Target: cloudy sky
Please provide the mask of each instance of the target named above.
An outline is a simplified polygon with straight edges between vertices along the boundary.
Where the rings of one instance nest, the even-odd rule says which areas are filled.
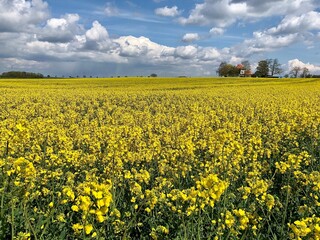
[[[249,60],[254,71],[259,60],[270,58],[278,58],[285,71],[294,66],[308,67],[312,74],[320,74],[320,0],[141,0],[0,0],[0,72],[17,70],[31,71],[60,76],[117,76],[127,76],[147,75],[154,73],[164,76],[175,76],[179,75],[198,76],[215,75],[217,68],[222,61],[237,64],[244,60]]]

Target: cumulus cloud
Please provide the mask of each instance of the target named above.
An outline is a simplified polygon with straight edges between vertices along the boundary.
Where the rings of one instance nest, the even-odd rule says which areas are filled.
[[[78,14],[68,14],[60,18],[54,18],[48,19],[46,24],[44,28],[41,29],[37,35],[37,38],[41,41],[56,42],[60,42],[62,43],[71,41],[74,37],[75,35],[80,33],[84,30],[82,26],[78,24],[78,22],[80,18]]]
[[[274,36],[267,34],[264,32],[254,32],[253,34],[253,38],[244,40],[242,43],[236,45],[231,47],[231,52],[237,55],[244,57],[249,57],[255,54],[258,54],[272,51],[289,46],[300,41],[301,37],[299,34],[292,34],[280,36]]]
[[[203,61],[210,61],[219,60],[220,56],[221,58],[221,53],[216,49],[211,47],[207,47],[199,50],[198,54],[198,58]]]
[[[305,63],[301,61],[298,59],[293,59],[288,61],[288,66],[289,70],[295,68],[293,67],[307,68],[310,72],[311,73],[316,74],[320,74],[320,66],[317,66],[313,64],[307,63]]]
[[[121,37],[115,41],[119,44],[120,48],[120,53],[119,51],[120,56],[127,57],[136,57],[140,56],[145,55],[148,53],[148,47],[150,43],[150,41],[149,39],[144,37],[136,38],[132,36],[129,36],[125,37]]]
[[[68,44],[66,43],[57,43],[45,42],[36,40],[34,41],[27,42],[25,47],[24,54],[26,54],[27,58],[30,58],[30,60],[36,60],[40,62],[43,61],[54,61],[60,59],[68,58],[71,54],[68,50]]]
[[[196,47],[192,46],[180,46],[176,48],[174,53],[176,57],[184,59],[188,59],[195,58],[198,51]]]
[[[213,1],[209,0],[205,0],[204,3],[198,4],[197,3],[195,7],[187,18],[183,17],[179,18],[179,22],[184,25],[188,24],[211,25],[220,27],[224,27],[229,25],[235,22],[238,16],[243,16],[247,12],[247,8],[246,3],[230,3],[229,1],[223,0]]]
[[[142,72],[151,69],[160,74],[167,75],[194,75],[213,74],[222,60],[236,65],[247,57],[258,53],[263,53],[288,46],[298,42],[313,41],[320,38],[319,12],[312,10],[302,13],[297,12],[298,1],[294,0],[289,2],[285,0],[287,8],[281,12],[289,11],[289,5],[292,12],[281,21],[278,26],[264,30],[256,30],[250,39],[245,40],[236,46],[220,49],[213,47],[204,47],[193,45],[170,47],[159,43],[143,36],[129,36],[111,37],[106,27],[101,22],[93,21],[91,26],[85,28],[80,23],[80,16],[76,14],[67,14],[59,17],[49,18],[48,5],[42,0],[0,0],[0,70],[7,68],[24,69],[45,69],[68,72],[84,71],[88,72],[101,71],[113,71],[118,68],[126,74]],[[282,1],[274,0],[269,1],[245,0],[205,0],[194,8],[186,18],[180,18],[181,23],[209,24],[211,28],[207,36],[223,35],[225,27],[241,19],[253,19],[258,18],[259,12],[262,17],[279,13],[271,13],[275,8],[276,1],[282,7]],[[175,17],[181,13],[177,7],[165,7],[160,9],[157,15]],[[185,43],[191,43],[202,38],[196,33],[186,33],[182,39]],[[107,3],[104,13],[108,16],[114,16],[118,11],[113,4]],[[319,66],[302,63],[312,71],[319,71]],[[300,4],[304,3],[312,5],[312,1],[300,0]],[[289,64],[302,64],[296,59]],[[10,11],[3,11],[8,7]],[[105,62],[108,67],[103,68]],[[12,15],[18,18],[13,20]]]
[[[118,51],[120,56],[125,57],[130,57],[133,61],[155,64],[162,61],[167,61],[172,57],[174,52],[174,48],[169,47],[156,43],[145,37],[123,36],[113,40],[119,47]],[[132,57],[136,57],[133,60]]]
[[[182,41],[185,42],[191,42],[196,41],[200,39],[200,37],[198,33],[189,33],[185,34],[182,38]]]
[[[10,20],[11,24],[5,26],[7,30],[0,34],[0,43],[1,47],[0,56],[0,70],[13,69],[25,69],[53,74],[79,72],[83,71],[90,72],[98,71],[102,63],[108,63],[109,68],[105,67],[102,72],[120,69],[124,72],[130,73],[134,66],[145,66],[135,71],[143,73],[143,69],[159,69],[158,73],[165,75],[185,74],[200,75],[208,73],[213,69],[211,64],[216,64],[221,56],[219,50],[212,48],[204,48],[196,46],[185,46],[171,47],[159,44],[145,37],[123,36],[116,38],[110,37],[107,28],[97,21],[93,21],[92,26],[86,28],[79,23],[81,17],[77,14],[67,14],[60,17],[49,18],[47,4],[41,0],[26,1],[20,0],[0,1],[1,7],[11,6],[14,13],[19,16],[18,20]],[[191,41],[200,38],[197,34],[187,34],[185,40]],[[173,10],[172,17],[180,13],[177,7],[167,8]],[[7,18],[4,23],[10,23]],[[0,26],[4,29],[2,20]],[[18,25],[20,20],[24,25]],[[169,12],[164,14],[170,16]],[[36,8],[39,12],[35,13]]]
[[[92,28],[87,31],[85,35],[86,35],[86,38],[90,41],[100,42],[105,40],[109,39],[109,35],[108,32],[105,27],[102,26],[98,21],[94,21],[92,25]]]
[[[29,31],[31,27],[40,23],[47,19],[49,15],[48,11],[48,7],[47,3],[40,0],[34,0],[30,1],[24,0],[0,0],[0,32],[12,32],[25,31]]]
[[[310,48],[317,40],[317,34],[313,32],[320,30],[320,12],[311,11],[297,16],[289,15],[283,18],[279,25],[262,31],[253,32],[253,37],[246,40],[242,43],[232,47],[233,51],[243,56],[248,56],[259,53],[273,51],[277,49],[284,48],[299,42],[303,43]]]
[[[48,68],[50,65],[49,63],[45,63],[45,64],[41,62],[27,59],[9,58],[0,58],[0,65],[5,69],[13,69],[26,71],[27,70],[34,71],[35,68],[39,69],[39,70]]]
[[[109,34],[106,28],[99,23],[98,21],[94,21],[91,28],[90,29],[86,31],[85,36],[86,41],[85,42],[85,48],[91,50],[106,50],[112,48],[114,45],[109,37]]]
[[[270,28],[267,32],[267,33],[275,35],[284,34],[289,34],[308,31],[316,30],[320,30],[320,12],[311,11],[298,16],[286,16],[277,27]]]
[[[220,27],[225,27],[230,25],[239,20],[253,20],[260,19],[265,17],[298,14],[315,9],[315,1],[311,0],[285,0],[281,1],[277,0],[264,1],[252,0],[219,0],[215,1],[211,0],[204,0],[203,3],[196,4],[188,16],[179,18],[179,22],[184,25],[188,24],[209,25]]]
[[[171,7],[164,6],[166,7],[160,8],[155,9],[155,14],[160,16],[171,17],[175,17],[179,15],[180,15],[180,11],[179,11],[177,6],[174,6],[170,8]]]
[[[213,27],[215,28],[211,28],[209,32],[211,35],[223,35],[224,31],[224,29],[222,28]]]

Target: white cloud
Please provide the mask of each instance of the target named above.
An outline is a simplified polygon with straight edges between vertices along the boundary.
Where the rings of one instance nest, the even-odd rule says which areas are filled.
[[[127,75],[152,70],[160,75],[194,75],[213,74],[221,61],[237,64],[252,54],[263,53],[288,46],[298,42],[313,42],[316,38],[320,39],[319,26],[319,12],[311,11],[297,14],[297,0],[292,0],[292,6],[285,1],[291,8],[294,14],[290,14],[281,21],[278,26],[264,30],[258,30],[248,39],[236,46],[220,49],[213,47],[204,47],[193,45],[170,47],[156,42],[146,37],[122,36],[116,38],[109,34],[108,30],[101,22],[93,21],[92,26],[86,28],[80,24],[80,16],[76,14],[67,14],[59,17],[49,18],[47,4],[41,0],[26,1],[22,0],[0,0],[0,31],[4,31],[0,35],[0,69],[34,69],[41,72],[48,70],[52,75],[54,71],[59,72],[80,72],[109,71],[121,71]],[[224,27],[242,19],[257,19],[259,11],[262,17],[267,16],[270,9],[275,9],[276,0],[265,2],[254,0],[224,0],[212,1],[206,0],[202,4],[198,4],[188,17],[179,19],[185,23],[208,24],[212,27],[207,35],[208,39],[210,35],[224,35]],[[177,16],[182,12],[176,7],[164,7],[159,15],[164,16]],[[203,38],[197,33],[186,33],[182,39],[186,44]],[[104,14],[111,16],[118,14],[124,18],[124,12],[120,14],[114,5],[108,3]],[[315,65],[302,63],[312,71],[319,71],[319,67]],[[5,13],[1,8],[11,6],[12,13]],[[227,6],[226,10],[222,8],[212,10],[211,6]],[[300,4],[305,3],[312,1],[300,0]],[[283,5],[281,1],[277,1],[279,5]],[[264,7],[267,12],[261,12]],[[297,64],[299,60],[291,62]],[[16,20],[11,17],[17,16]],[[244,13],[249,13],[246,17]],[[35,12],[36,8],[39,12]]]
[[[188,45],[190,46],[180,46],[176,48],[174,53],[176,57],[184,59],[188,59],[195,58],[197,54],[198,51],[196,47],[192,46]]]
[[[288,67],[289,71],[295,67],[305,68],[305,67],[311,72],[309,73],[316,74],[320,74],[320,66],[317,66],[313,64],[307,63],[305,63],[301,61],[298,59],[293,59],[288,61]]]
[[[55,43],[39,41],[35,40],[36,41],[31,41],[27,43],[26,44],[25,54],[32,56],[40,58],[47,60],[51,60],[65,57],[70,54],[68,54],[68,44],[66,43]]]
[[[25,31],[29,31],[31,27],[40,23],[47,19],[49,15],[48,11],[48,7],[47,3],[40,0],[34,0],[30,1],[24,0],[0,0],[0,32],[12,32]]]
[[[191,42],[196,41],[200,39],[200,35],[199,37],[198,33],[189,33],[185,34],[182,38],[182,41],[185,42]]]
[[[38,70],[49,68],[50,66],[50,64],[32,60],[26,59],[28,60],[16,58],[0,58],[0,64],[3,68],[7,69],[11,69],[27,71],[34,71],[35,68],[40,69]]]
[[[85,48],[91,50],[107,50],[111,48],[115,47],[112,41],[109,37],[109,34],[106,28],[99,23],[98,21],[94,21],[91,28],[85,32]]]
[[[262,31],[253,32],[253,36],[251,39],[247,39],[242,43],[236,46],[232,46],[232,50],[236,53],[243,56],[248,56],[259,53],[273,51],[277,49],[284,48],[299,42],[303,43],[309,47],[307,48],[312,48],[314,43],[317,42],[317,35],[312,32],[320,29],[320,13],[312,11],[296,16],[287,16],[281,21],[279,25]]]
[[[153,64],[164,61],[168,61],[172,57],[174,52],[174,48],[169,47],[152,42],[149,38],[143,37],[123,36],[113,40],[119,47],[118,51],[120,56],[125,57],[130,57],[130,61],[142,62],[146,63]]]
[[[264,1],[254,0],[204,0],[203,3],[196,4],[188,16],[179,18],[179,22],[182,24],[188,24],[209,25],[219,27],[226,27],[240,20],[255,20],[272,16],[278,16],[298,14],[315,9],[315,1],[311,0],[281,0],[283,1],[275,0]]]
[[[47,20],[47,23],[45,27],[37,34],[37,36],[40,41],[57,42],[68,42],[72,40],[76,34],[78,34],[84,31],[82,26],[78,24],[78,22],[80,18],[78,14],[68,14],[60,18],[52,18]]]
[[[274,36],[270,35],[265,32],[254,32],[253,34],[253,38],[244,40],[244,42],[235,46],[234,45],[231,49],[233,53],[243,57],[248,57],[254,54],[258,54],[260,53],[274,51],[274,50],[286,47],[290,45],[298,42],[301,38],[299,34],[292,34],[280,36]]]
[[[224,27],[234,23],[239,15],[242,16],[247,12],[246,5],[245,3],[229,3],[229,1],[223,0],[215,1],[209,0],[205,0],[204,3],[196,4],[195,8],[191,12],[187,18],[183,17],[179,18],[179,22],[184,25],[188,24],[211,25],[220,27]]]
[[[120,56],[127,57],[137,57],[148,54],[148,47],[150,43],[150,40],[144,37],[136,38],[132,36],[128,36],[126,37],[120,37],[119,39],[115,40],[119,45],[120,47],[120,53],[119,51]]]
[[[211,47],[208,47],[200,49],[198,54],[198,58],[203,61],[208,61],[219,60],[219,59],[221,56],[220,52],[216,49]]]
[[[289,16],[285,17],[277,27],[270,28],[267,32],[267,33],[275,35],[276,34],[288,34],[302,32],[316,30],[320,30],[320,12],[311,11],[298,16]]]
[[[209,32],[211,35],[223,35],[224,31],[224,29],[223,28],[219,28],[213,27],[215,28],[211,28]]]
[[[85,35],[86,35],[86,38],[90,41],[94,41],[98,42],[109,39],[109,35],[107,30],[97,21],[94,21],[92,25],[92,28],[87,31]]]
[[[171,7],[164,6],[166,7],[160,8],[155,9],[155,14],[160,16],[171,17],[175,17],[179,15],[180,15],[180,11],[179,11],[177,6],[174,6],[170,8]]]

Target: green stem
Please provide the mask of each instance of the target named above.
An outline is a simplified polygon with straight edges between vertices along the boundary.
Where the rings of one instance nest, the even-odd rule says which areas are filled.
[[[289,200],[289,182],[290,174],[288,178],[287,184],[286,187],[287,185],[286,200],[285,205],[284,216],[282,220],[282,226],[281,233],[282,231],[282,236],[284,236],[284,227],[287,215],[287,212]]]
[[[26,209],[26,204],[25,202],[23,207],[24,211],[24,217],[28,226],[30,229],[32,233],[35,240],[36,240],[38,239],[36,235],[36,233],[29,219]]]
[[[13,240],[15,237],[14,220],[14,215],[15,203],[13,201],[15,200],[12,200],[11,209],[11,239]]]
[[[201,228],[200,230],[202,223],[201,219],[202,221],[201,214],[201,210],[199,210],[198,213],[198,219],[199,221],[197,225],[197,234],[198,240],[199,240],[203,239],[201,237]]]
[[[0,218],[2,221],[4,214],[4,201],[5,193],[7,186],[7,181],[4,181],[3,194],[2,192],[1,199],[1,205]]]

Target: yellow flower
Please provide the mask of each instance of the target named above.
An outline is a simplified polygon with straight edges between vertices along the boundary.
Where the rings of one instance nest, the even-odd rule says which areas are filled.
[[[58,213],[57,220],[60,222],[66,222],[65,218],[65,214],[61,213],[59,215]]]
[[[227,211],[225,217],[225,223],[228,228],[231,228],[235,222],[235,220],[233,216],[230,211]]]
[[[292,229],[296,236],[304,237],[304,236],[308,235],[311,231],[311,230],[308,226],[305,221],[300,221],[298,220],[293,223],[295,224],[291,226]]]
[[[248,227],[249,219],[247,216],[246,210],[245,212],[243,209],[239,209],[237,210],[233,210],[233,212],[238,218],[238,220],[240,224],[240,230],[244,230]]]
[[[30,240],[31,238],[31,234],[29,233],[19,232],[18,234],[18,238],[16,239],[25,240]]]
[[[79,207],[76,205],[72,205],[71,210],[72,208],[72,211],[78,212],[79,211]]]
[[[96,213],[96,217],[97,221],[101,223],[102,222],[105,220],[105,217],[104,217],[102,212],[100,211],[96,211],[95,215]]]
[[[74,232],[78,234],[79,233],[80,233],[83,228],[83,226],[81,224],[77,223],[75,224],[73,224],[72,228],[74,231]]]
[[[91,205],[91,201],[89,197],[87,196],[80,196],[79,198],[80,202],[80,206],[79,206],[81,210],[86,212],[87,210],[88,212]]]
[[[93,229],[93,228],[92,224],[87,224],[85,227],[85,232],[87,235],[90,234]]]
[[[97,199],[101,199],[103,197],[103,193],[100,191],[96,192],[98,191],[92,191],[92,195]]]
[[[90,195],[91,190],[90,187],[84,187],[84,193],[88,195]]]

